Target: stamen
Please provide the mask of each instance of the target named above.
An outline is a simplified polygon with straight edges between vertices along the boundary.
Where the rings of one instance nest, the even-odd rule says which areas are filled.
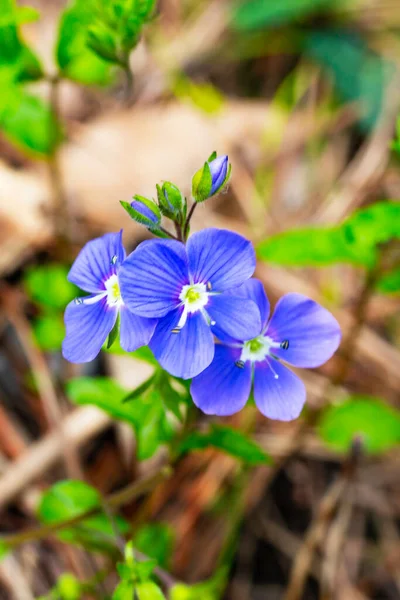
[[[176,327],[170,331],[172,332],[170,333],[177,334],[181,331],[181,328],[177,327]]]
[[[79,297],[78,297],[74,299],[74,303],[77,305],[83,304],[83,298]]]
[[[272,372],[273,372],[274,376],[275,379],[279,379],[279,375],[275,372],[270,362],[270,361],[266,360],[268,361],[266,361],[268,365]]]
[[[208,282],[207,282],[206,286],[208,291],[211,291],[212,289],[212,285],[210,281]]]
[[[115,265],[117,262],[118,258],[115,254],[111,259],[111,265]]]
[[[211,326],[215,326],[216,325],[216,321],[212,320],[211,319],[210,324]]]
[[[289,340],[283,340],[280,344],[280,348],[286,350],[289,348]]]
[[[245,365],[244,361],[243,360],[239,360],[235,362],[235,365],[240,368],[243,369]]]
[[[187,305],[185,305],[181,316],[177,324],[171,331],[171,333],[179,333],[186,323],[188,314],[188,310],[186,306]]]

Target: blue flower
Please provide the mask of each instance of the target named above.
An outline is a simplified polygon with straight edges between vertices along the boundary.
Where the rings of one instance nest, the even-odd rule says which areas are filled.
[[[214,355],[214,344],[212,328],[217,327],[230,335],[242,338],[258,335],[260,328],[260,315],[254,301],[225,292],[238,287],[253,274],[255,267],[255,254],[250,242],[233,232],[211,228],[194,234],[189,238],[186,248],[183,243],[172,240],[152,240],[143,242],[125,261],[119,273],[122,294],[127,307],[135,314],[145,317],[160,318],[149,345],[162,366],[173,375],[186,379],[196,376],[211,363]]]
[[[130,313],[127,309],[122,298],[119,285],[119,273],[121,265],[125,258],[125,251],[122,245],[122,231],[118,233],[110,233],[89,242],[84,246],[73,264],[68,276],[70,281],[91,295],[74,299],[67,307],[65,313],[66,336],[63,342],[62,351],[65,358],[71,362],[78,363],[91,361],[96,357],[116,322],[118,314],[120,312],[120,344],[127,351],[132,351],[141,346],[148,344],[156,324],[156,319],[145,319]]]
[[[236,292],[246,298],[252,299],[257,303],[261,316],[261,326],[256,336],[230,337],[223,332],[216,330],[216,334],[223,343],[216,346],[214,359],[210,366],[194,379],[191,385],[191,392],[194,403],[205,413],[216,415],[230,415],[242,409],[248,400],[253,385],[255,402],[260,411],[269,418],[285,421],[293,420],[300,414],[306,398],[305,386],[299,378],[281,363],[284,361],[296,367],[312,368],[320,366],[330,358],[339,346],[341,335],[340,327],[336,320],[328,311],[312,300],[300,294],[294,293],[287,294],[280,299],[269,321],[269,302],[260,281],[252,279],[243,284]]]

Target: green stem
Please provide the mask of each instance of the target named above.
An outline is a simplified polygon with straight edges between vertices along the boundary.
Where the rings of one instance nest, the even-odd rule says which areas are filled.
[[[192,205],[190,210],[183,228],[183,241],[186,242],[189,230],[189,225],[197,204],[195,201]]]
[[[99,505],[88,510],[78,515],[60,522],[29,529],[15,534],[0,536],[0,543],[12,549],[19,545],[29,541],[40,540],[67,528],[78,524],[89,517],[99,514],[104,510],[103,505]],[[171,475],[171,467],[166,465],[151,475],[129,485],[123,489],[108,496],[105,500],[110,508],[117,508],[150,491],[159,483]]]

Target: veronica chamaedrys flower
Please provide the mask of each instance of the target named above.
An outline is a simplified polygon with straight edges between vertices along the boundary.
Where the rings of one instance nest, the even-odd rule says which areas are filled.
[[[257,302],[261,317],[261,326],[256,336],[230,338],[222,332],[215,331],[222,343],[216,345],[215,355],[212,364],[191,382],[191,393],[194,402],[204,413],[223,416],[235,413],[243,408],[249,397],[253,385],[255,404],[266,417],[284,421],[292,420],[300,414],[306,398],[305,386],[301,380],[280,361],[286,362],[296,367],[312,368],[320,366],[330,358],[339,346],[341,335],[340,326],[330,312],[312,300],[298,293],[290,293],[284,296],[278,301],[271,319],[269,321],[269,302],[261,282],[253,278],[243,284],[236,292]]]
[[[126,255],[122,243],[122,231],[117,233],[110,233],[89,242],[83,247],[72,266],[67,279],[91,295],[77,298],[68,304],[65,313],[66,336],[63,342],[62,349],[63,356],[71,362],[78,363],[91,361],[96,357],[116,322],[118,314],[120,314],[120,342],[123,349],[127,351],[132,351],[143,345],[147,345],[155,328],[156,320],[152,319],[147,319],[131,314],[125,305],[121,295],[119,284],[119,271]]]
[[[144,317],[160,318],[149,346],[161,365],[173,375],[187,379],[197,375],[211,363],[214,355],[214,343],[212,328],[217,325],[222,330],[242,338],[257,335],[260,330],[260,316],[256,304],[248,298],[235,296],[233,292],[225,292],[239,286],[253,274],[255,267],[255,254],[250,242],[234,232],[209,228],[194,234],[188,239],[187,246],[175,240],[153,240],[142,242],[134,252],[125,260],[119,275],[122,294],[127,307],[134,313]]]

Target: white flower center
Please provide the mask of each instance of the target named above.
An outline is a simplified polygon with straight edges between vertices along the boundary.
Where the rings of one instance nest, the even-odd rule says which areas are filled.
[[[107,305],[115,307],[119,307],[124,303],[121,296],[118,278],[116,274],[114,274],[105,282],[105,286],[107,291]]]
[[[270,353],[271,348],[276,348],[280,347],[280,342],[275,342],[267,336],[261,335],[257,337],[245,342],[242,347],[242,350],[240,360],[244,362],[248,360],[255,362],[263,361]]]
[[[196,312],[201,309],[205,307],[208,302],[209,295],[207,291],[206,285],[203,283],[197,283],[183,286],[179,298],[184,305],[186,312],[191,313]]]

